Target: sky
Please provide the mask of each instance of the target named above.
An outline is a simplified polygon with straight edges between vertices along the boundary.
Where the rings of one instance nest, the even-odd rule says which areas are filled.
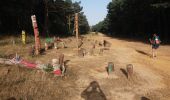
[[[113,0],[72,0],[73,2],[76,1],[81,1],[81,6],[83,7],[83,11],[87,18],[90,26],[94,25],[101,21],[106,17],[107,13],[107,7],[108,3],[112,1]]]

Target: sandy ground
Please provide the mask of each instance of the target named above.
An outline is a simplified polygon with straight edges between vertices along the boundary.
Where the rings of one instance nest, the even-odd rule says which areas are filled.
[[[44,73],[38,70],[28,69],[16,66],[10,66],[0,65],[0,99],[5,100],[11,97],[15,98],[18,100],[170,100],[170,87],[169,89],[170,81],[170,55],[168,50],[170,50],[170,46],[161,46],[158,51],[158,56],[154,59],[151,58],[151,46],[140,42],[122,40],[104,36],[100,34],[95,36],[89,35],[85,36],[88,43],[93,42],[94,39],[99,41],[103,39],[109,41],[112,45],[109,50],[105,50],[103,55],[98,55],[99,47],[97,47],[94,56],[90,56],[88,55],[83,58],[76,56],[76,48],[69,46],[65,49],[56,50],[54,49],[50,50],[44,55],[36,59],[44,62],[44,63],[55,57],[59,51],[60,52],[65,54],[65,58],[67,69],[65,77],[54,77],[54,75],[48,73]],[[132,77],[128,79],[126,75],[126,65],[131,63],[134,67],[134,73]],[[115,70],[109,75],[107,74],[106,69],[108,62],[113,62]],[[89,47],[85,43],[85,47],[88,51]],[[71,43],[70,41],[66,44]]]

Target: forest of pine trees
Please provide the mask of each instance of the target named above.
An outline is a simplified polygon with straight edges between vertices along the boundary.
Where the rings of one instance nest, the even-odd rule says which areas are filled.
[[[145,39],[151,36],[151,34],[156,33],[159,35],[164,42],[168,41],[170,37],[170,28],[169,30],[170,22],[170,2],[167,0],[112,0],[108,5],[107,10],[108,8],[108,13],[105,19],[97,24],[93,26],[92,30],[106,33],[109,35],[114,36],[124,37],[133,38],[138,38]]]
[[[32,24],[31,19],[31,15],[36,15],[39,29],[40,33],[40,35],[45,36],[51,34],[66,35],[70,35],[74,34],[74,15],[75,13],[79,13],[79,29],[81,34],[86,34],[89,30],[89,25],[85,16],[82,11],[83,7],[79,6],[81,2],[72,2],[72,0],[8,0],[2,1],[4,0],[0,0],[0,34],[20,34],[22,30],[26,30],[25,31],[30,34],[33,34]]]

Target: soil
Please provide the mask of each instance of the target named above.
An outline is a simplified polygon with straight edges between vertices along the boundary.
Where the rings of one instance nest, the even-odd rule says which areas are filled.
[[[3,100],[9,99],[24,100],[170,100],[170,61],[170,55],[168,50],[170,50],[170,46],[166,45],[161,46],[157,51],[157,57],[153,59],[151,56],[151,46],[142,42],[122,40],[98,34],[99,35],[85,35],[82,47],[86,50],[87,54],[83,57],[77,56],[76,42],[73,37],[63,39],[66,43],[67,48],[53,49],[49,50],[43,55],[39,57],[34,58],[34,62],[36,60],[40,61],[44,63],[48,63],[51,59],[56,58],[59,53],[63,53],[65,55],[66,73],[64,77],[55,76],[51,73],[47,73],[36,69],[30,69],[22,67],[15,65],[14,66],[0,65],[0,99]],[[101,48],[98,44],[102,40],[106,40],[111,43],[111,47],[103,52],[103,54],[98,54]],[[133,65],[133,72],[132,76],[128,77],[127,74],[126,67],[129,63]],[[114,66],[114,70],[109,74],[107,73],[106,68],[109,62],[113,62]],[[94,54],[90,55],[89,53],[95,42],[96,46],[94,50]]]

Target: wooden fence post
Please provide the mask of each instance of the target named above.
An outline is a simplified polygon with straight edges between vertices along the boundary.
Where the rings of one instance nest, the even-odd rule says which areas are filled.
[[[78,42],[80,41],[78,39],[79,31],[78,18],[78,13],[76,13],[75,16],[75,28],[76,34],[77,46],[78,51],[79,49]]]
[[[26,44],[26,34],[24,30],[22,32],[22,40],[23,44]]]
[[[127,71],[128,79],[133,76],[133,65],[132,64],[128,64],[126,67]]]
[[[39,34],[38,27],[36,19],[36,16],[34,15],[31,16],[33,28],[34,29],[35,41],[35,53],[37,56],[40,52],[40,48],[41,48]]]

